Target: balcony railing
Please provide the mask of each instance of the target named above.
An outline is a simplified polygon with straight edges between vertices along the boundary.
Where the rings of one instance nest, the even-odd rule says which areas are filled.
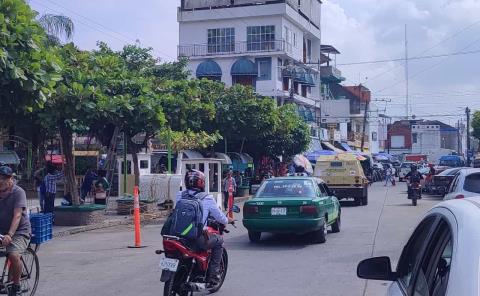
[[[244,41],[232,43],[218,44],[213,45],[205,44],[183,45],[178,45],[178,56],[193,57],[202,57],[211,56],[228,55],[248,53],[265,52],[272,52],[285,51],[285,42],[282,40],[271,40],[273,41],[250,42]]]
[[[344,76],[343,78],[340,70],[333,66],[321,66],[320,68],[321,76],[322,80],[328,81],[332,81],[330,80],[337,82],[345,80]]]

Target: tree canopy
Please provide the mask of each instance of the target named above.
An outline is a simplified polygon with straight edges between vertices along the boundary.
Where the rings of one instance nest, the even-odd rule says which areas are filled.
[[[477,112],[474,112],[472,120],[472,125],[473,131],[472,135],[476,138],[480,140],[480,111],[475,111]]]

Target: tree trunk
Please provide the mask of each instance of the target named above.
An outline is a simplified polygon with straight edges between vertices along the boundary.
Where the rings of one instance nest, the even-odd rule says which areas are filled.
[[[63,153],[65,158],[64,169],[64,173],[66,182],[65,187],[65,194],[70,193],[72,198],[72,202],[74,206],[80,205],[80,201],[76,183],[74,167],[74,160],[72,142],[72,130],[69,124],[64,121],[59,121],[58,125],[60,134],[61,145]]]

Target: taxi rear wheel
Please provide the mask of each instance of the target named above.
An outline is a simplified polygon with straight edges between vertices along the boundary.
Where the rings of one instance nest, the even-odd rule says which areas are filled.
[[[248,235],[250,242],[251,242],[255,243],[260,241],[261,237],[261,232],[249,231],[248,230]]]
[[[310,233],[310,235],[311,241],[314,243],[326,243],[327,227],[325,223],[319,230]]]
[[[332,233],[336,233],[340,232],[341,224],[341,212],[339,212],[339,214],[337,218],[334,223],[333,223],[331,227],[332,227]]]

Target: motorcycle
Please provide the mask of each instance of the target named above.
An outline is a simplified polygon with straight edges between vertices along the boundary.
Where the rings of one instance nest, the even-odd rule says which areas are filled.
[[[228,267],[228,253],[224,247],[220,267],[220,281],[214,286],[208,286],[207,279],[209,278],[208,269],[211,251],[199,251],[192,248],[188,242],[181,238],[173,236],[163,235],[163,242],[164,250],[157,250],[155,253],[159,255],[164,254],[160,262],[160,267],[162,271],[160,281],[164,283],[164,296],[176,296],[174,295],[184,296],[193,295],[194,292],[202,292],[207,291],[210,293],[215,293],[221,288],[225,279]],[[207,221],[207,233],[222,235],[229,232],[224,225],[217,222],[210,218]],[[234,205],[233,211],[239,213],[241,209]],[[235,227],[234,223],[231,224]]]
[[[413,206],[417,206],[417,200],[422,198],[422,187],[419,182],[415,182],[413,183],[409,183],[408,185],[409,189],[408,192],[408,199],[410,199],[412,200],[412,204]]]

